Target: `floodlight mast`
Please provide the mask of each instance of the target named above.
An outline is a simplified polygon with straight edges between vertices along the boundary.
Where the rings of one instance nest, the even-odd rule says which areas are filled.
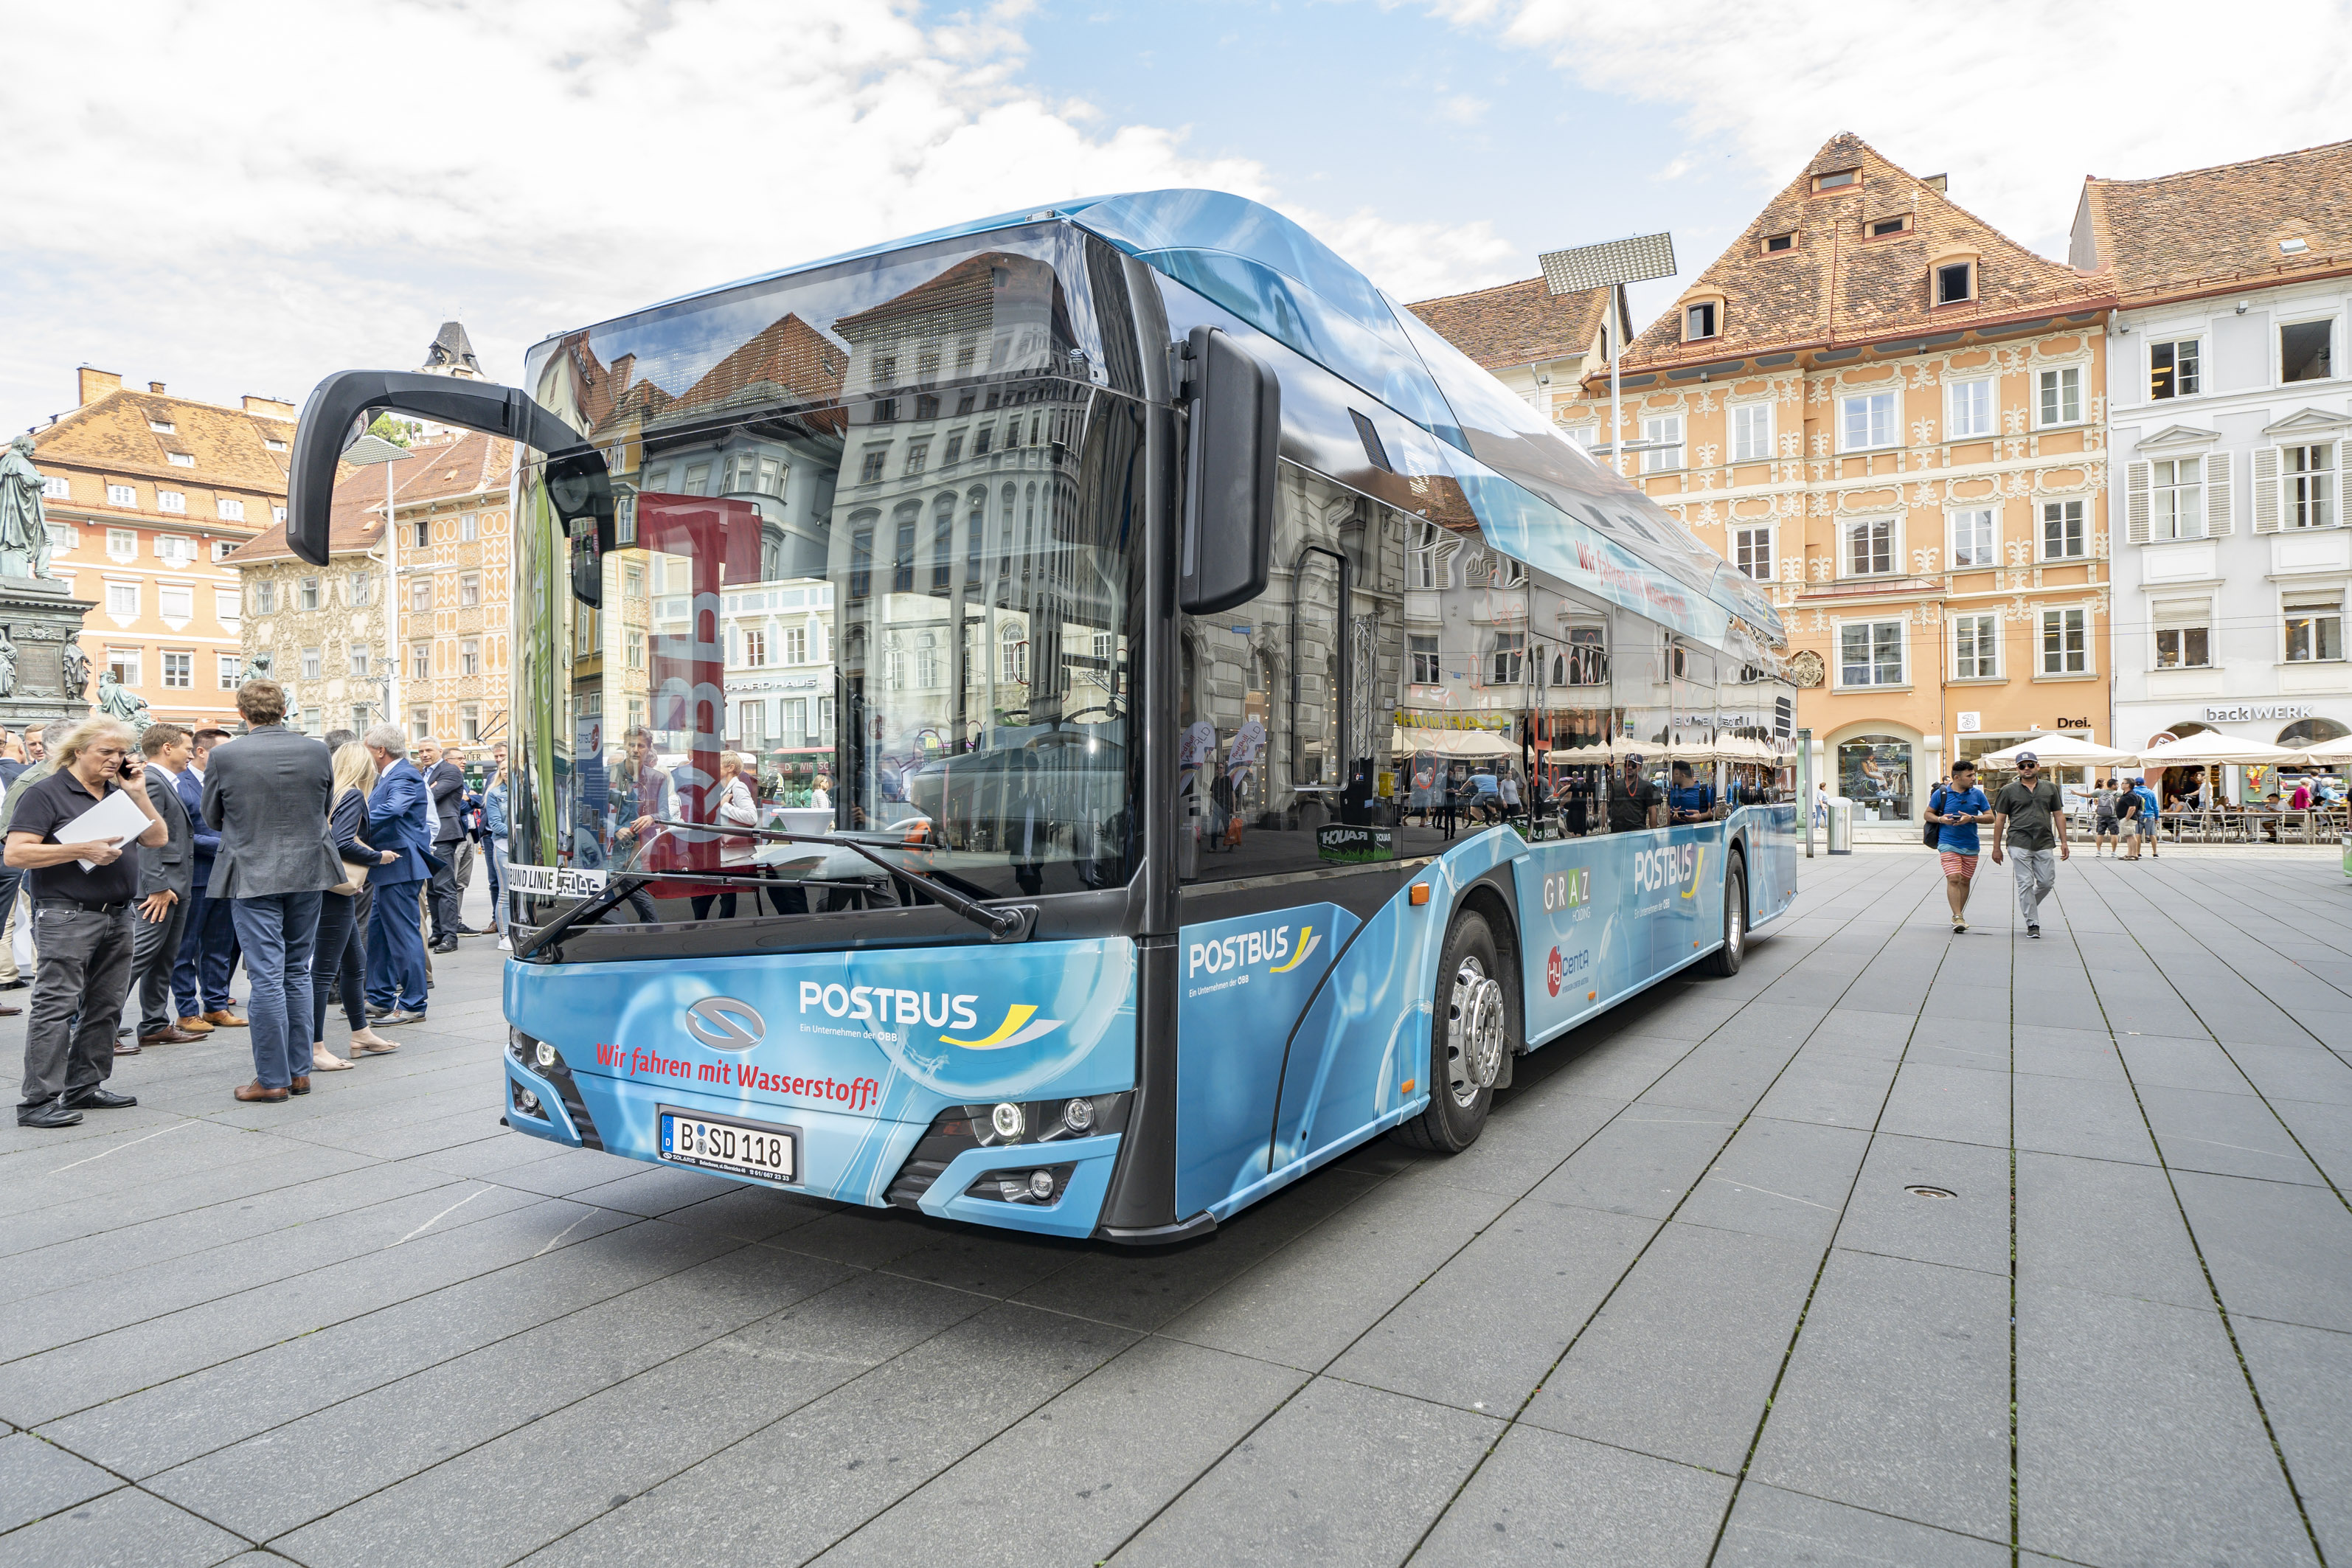
[[[1619,361],[1622,353],[1625,322],[1617,306],[1618,290],[1627,284],[1674,276],[1676,268],[1670,232],[1658,232],[1538,255],[1539,263],[1551,293],[1557,295],[1597,288],[1610,289],[1612,323],[1609,356],[1612,418],[1609,447],[1612,470],[1622,479],[1622,453],[1629,448],[1622,437]]]

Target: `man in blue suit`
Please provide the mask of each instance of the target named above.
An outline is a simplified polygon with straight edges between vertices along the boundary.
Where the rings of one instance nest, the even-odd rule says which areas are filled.
[[[235,1014],[230,985],[238,953],[228,902],[210,900],[206,892],[221,836],[204,820],[202,805],[205,763],[214,747],[230,737],[225,730],[208,728],[195,731],[194,760],[173,779],[174,790],[189,816],[194,837],[193,892],[172,981],[179,1016],[175,1026],[186,1033],[206,1034],[217,1026],[246,1026],[247,1020]]]
[[[381,723],[368,730],[362,739],[379,769],[379,779],[369,799],[365,841],[387,858],[368,871],[373,908],[367,941],[368,1001],[372,1014],[379,1007],[390,1009],[375,1021],[387,1026],[421,1020],[427,1010],[427,984],[419,895],[440,863],[431,853],[436,817],[431,795],[422,773],[406,758],[407,738],[397,725]]]

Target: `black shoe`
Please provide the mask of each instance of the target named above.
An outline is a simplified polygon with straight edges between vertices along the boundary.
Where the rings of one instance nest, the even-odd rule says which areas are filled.
[[[458,951],[458,942],[455,937],[446,937],[436,942],[429,950],[436,954],[450,954]]]
[[[68,1107],[61,1096],[32,1106],[20,1105],[17,1109],[17,1124],[24,1128],[60,1129],[78,1125],[83,1119],[81,1113]]]
[[[0,991],[5,991],[25,988],[28,988],[29,983],[20,978],[0,984]]]
[[[2038,924],[2028,924],[2028,934],[2030,938],[2038,940],[2041,935],[2041,929]]]
[[[70,1091],[62,1098],[62,1102],[68,1110],[117,1109],[135,1107],[138,1103],[137,1097],[114,1093],[96,1085],[79,1091]]]

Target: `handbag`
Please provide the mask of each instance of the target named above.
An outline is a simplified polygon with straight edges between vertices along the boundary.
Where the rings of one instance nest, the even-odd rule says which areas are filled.
[[[1941,831],[1944,825],[1932,821],[1926,821],[1923,826],[1923,845],[1932,849],[1939,847]],[[1927,814],[1931,816],[1940,811],[1944,792],[1939,786],[1932,793]]]

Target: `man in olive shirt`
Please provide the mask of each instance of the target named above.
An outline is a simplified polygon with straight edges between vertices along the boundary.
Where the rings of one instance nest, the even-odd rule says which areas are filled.
[[[2003,786],[1993,801],[1993,862],[2000,865],[2005,845],[2015,860],[2013,874],[2019,907],[2031,938],[2039,939],[2038,907],[2054,888],[2057,862],[2069,858],[2062,792],[2055,782],[2040,775],[2038,758],[2031,752],[2017,754],[2018,777]]]
[[[1643,757],[1637,753],[1625,757],[1622,774],[1610,776],[1607,798],[1608,828],[1611,833],[1635,831],[1664,826],[1663,800],[1657,786],[1642,776]]]
[[[114,1058],[114,1038],[131,973],[134,945],[133,905],[139,880],[139,855],[131,844],[162,846],[169,836],[144,787],[142,762],[127,725],[96,718],[76,727],[57,749],[57,770],[19,795],[7,825],[4,859],[9,868],[27,871],[40,956],[26,1036],[24,1080],[16,1118],[20,1126],[60,1129],[80,1122],[82,1110],[131,1107],[137,1100],[104,1089]],[[118,791],[128,795],[147,824],[133,840],[58,841],[58,831]]]

